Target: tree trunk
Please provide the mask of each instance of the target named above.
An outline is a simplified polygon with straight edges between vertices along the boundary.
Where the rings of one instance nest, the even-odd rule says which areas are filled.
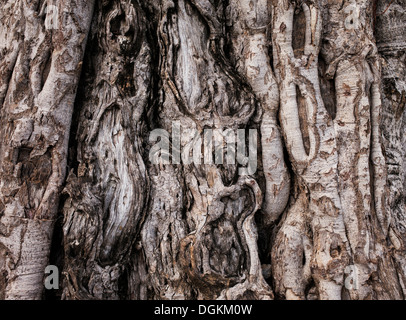
[[[0,184],[0,245],[1,251],[0,270],[0,297],[8,299],[37,299],[42,296],[44,271],[49,262],[50,244],[54,222],[57,216],[60,194],[64,185],[67,162],[67,152],[73,107],[82,64],[82,60],[93,10],[93,1],[70,1],[66,4],[52,5],[52,1],[32,1],[28,3],[19,0],[4,2],[0,13],[1,20],[1,84],[0,101],[1,105]],[[51,19],[59,20],[58,26]]]
[[[0,10],[0,216],[0,299],[240,299],[404,299],[406,292],[406,207],[406,5],[403,0],[257,0],[225,1],[195,0],[111,0],[95,1],[73,0],[63,2],[7,0]],[[61,271],[60,291],[52,293],[44,289],[45,268],[54,263]]]

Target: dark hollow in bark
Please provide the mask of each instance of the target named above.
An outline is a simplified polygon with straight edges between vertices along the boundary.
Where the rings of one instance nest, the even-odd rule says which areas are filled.
[[[404,299],[406,291],[406,3],[402,0],[238,0],[103,0],[99,1],[7,0],[0,9],[0,299],[379,299]],[[61,270],[60,289],[54,292],[44,290],[45,267],[55,263]],[[230,163],[230,133],[244,142],[236,158]],[[156,151],[167,142],[170,150]],[[204,143],[213,137],[212,150]],[[256,156],[254,167],[249,156]],[[159,139],[151,139],[159,131]]]

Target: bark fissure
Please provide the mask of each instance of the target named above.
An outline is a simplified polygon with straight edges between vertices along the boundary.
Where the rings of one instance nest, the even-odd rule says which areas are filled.
[[[93,2],[72,1],[71,3],[58,5],[60,29],[53,30],[45,23],[38,9],[41,2],[37,1],[27,4],[22,1],[14,1],[2,8],[2,37],[6,37],[2,51],[6,53],[2,62],[6,64],[4,77],[10,77],[8,81],[2,81],[1,133],[3,140],[0,146],[1,163],[0,174],[1,179],[0,188],[2,207],[0,224],[8,231],[0,234],[0,243],[8,249],[9,255],[5,266],[6,274],[0,281],[4,283],[4,290],[2,294],[6,299],[38,299],[42,296],[44,270],[48,263],[53,224],[58,206],[58,201],[65,177],[67,148],[73,104],[79,77],[87,34],[93,11]],[[43,68],[50,55],[52,60],[46,81],[42,83],[41,77]],[[52,1],[45,1],[42,6],[51,5]],[[18,50],[17,59],[14,51]],[[64,10],[70,14],[63,15]]]
[[[8,0],[0,10],[0,279],[0,299],[255,299],[404,299],[406,292],[406,150],[406,72],[405,4],[403,0],[235,0],[124,0],[100,1]],[[45,267],[53,262],[61,268],[60,291],[44,294]]]

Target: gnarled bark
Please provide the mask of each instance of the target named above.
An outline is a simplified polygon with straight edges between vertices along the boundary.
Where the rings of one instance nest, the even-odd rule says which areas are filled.
[[[56,218],[60,195],[65,179],[69,134],[76,90],[78,84],[86,41],[93,10],[93,1],[71,1],[67,3],[60,3],[51,10],[52,1],[8,1],[1,7],[1,41],[2,63],[0,100],[1,104],[0,183],[0,245],[2,249],[0,268],[0,297],[8,299],[38,299],[42,297],[44,271],[49,259],[50,243],[52,237],[53,223]],[[56,19],[53,25],[49,19]]]
[[[405,148],[406,128],[405,123],[406,87],[405,76],[406,64],[406,31],[405,27],[406,10],[402,1],[382,1],[377,4],[376,36],[378,49],[382,57],[382,101],[381,128],[383,132],[386,162],[388,174],[387,194],[390,218],[389,232],[388,236],[390,240],[395,265],[404,297],[406,293],[406,273],[404,255],[406,251],[405,240],[405,217],[406,199],[405,195],[406,185],[406,153]]]
[[[39,299],[43,296],[45,267],[55,260],[62,273],[58,299],[403,299],[406,293],[405,226],[406,155],[405,147],[406,61],[405,4],[403,0],[247,0],[231,1],[197,0],[104,0],[99,2],[72,0],[66,2],[7,0],[0,10],[0,245],[0,299]]]
[[[146,253],[146,259],[154,288],[159,298],[181,299],[200,298],[225,298],[229,299],[246,297],[271,298],[273,294],[263,278],[258,253],[256,228],[253,220],[262,203],[262,194],[255,179],[238,175],[238,165],[216,165],[212,154],[204,165],[188,164],[186,158],[190,155],[183,152],[183,166],[163,163],[150,168],[153,198],[143,229],[142,243]],[[215,130],[235,129],[247,125],[256,110],[254,96],[247,87],[241,86],[242,79],[232,68],[223,51],[224,36],[221,24],[222,4],[217,6],[207,1],[179,1],[175,4],[166,0],[155,9],[161,12],[158,26],[161,52],[160,73],[163,82],[157,123],[158,127],[172,133],[173,123],[177,120],[183,129],[195,129],[202,137],[204,128]],[[198,143],[192,133],[181,135],[180,149],[195,149],[193,144]]]
[[[150,49],[146,39],[145,14],[137,2],[128,1],[98,2],[90,39],[92,55],[87,57],[88,68],[84,69],[85,75],[84,84],[87,89],[76,106],[79,111],[79,123],[76,134],[77,152],[77,167],[71,170],[64,192],[69,195],[63,207],[64,219],[65,283],[64,297],[74,299],[92,298],[103,299],[119,299],[121,294],[118,282],[129,267],[133,247],[145,215],[145,207],[148,200],[149,186],[148,177],[142,157],[142,142],[140,138],[143,128],[143,116],[148,101],[150,89],[151,58]]]

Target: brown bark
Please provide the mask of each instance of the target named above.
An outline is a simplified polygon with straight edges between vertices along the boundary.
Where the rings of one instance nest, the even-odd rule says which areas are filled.
[[[342,0],[261,0],[221,1],[199,0],[119,0],[55,2],[51,0],[30,1],[8,0],[0,11],[0,299],[42,299],[45,266],[56,263],[63,272],[57,299],[404,299],[406,287],[406,156],[405,147],[406,62],[405,3],[401,0]],[[157,148],[168,143],[169,150]]]
[[[93,10],[93,1],[72,1],[52,7],[59,13],[48,11],[51,1],[33,1],[29,3],[22,1],[7,1],[1,10],[2,59],[1,107],[0,182],[1,207],[0,218],[0,244],[2,248],[0,286],[0,297],[8,299],[38,299],[42,296],[44,271],[48,261],[53,224],[56,218],[60,194],[65,178],[70,127],[76,90],[80,75],[83,54]],[[58,21],[58,26],[54,28],[48,21],[52,13]]]

